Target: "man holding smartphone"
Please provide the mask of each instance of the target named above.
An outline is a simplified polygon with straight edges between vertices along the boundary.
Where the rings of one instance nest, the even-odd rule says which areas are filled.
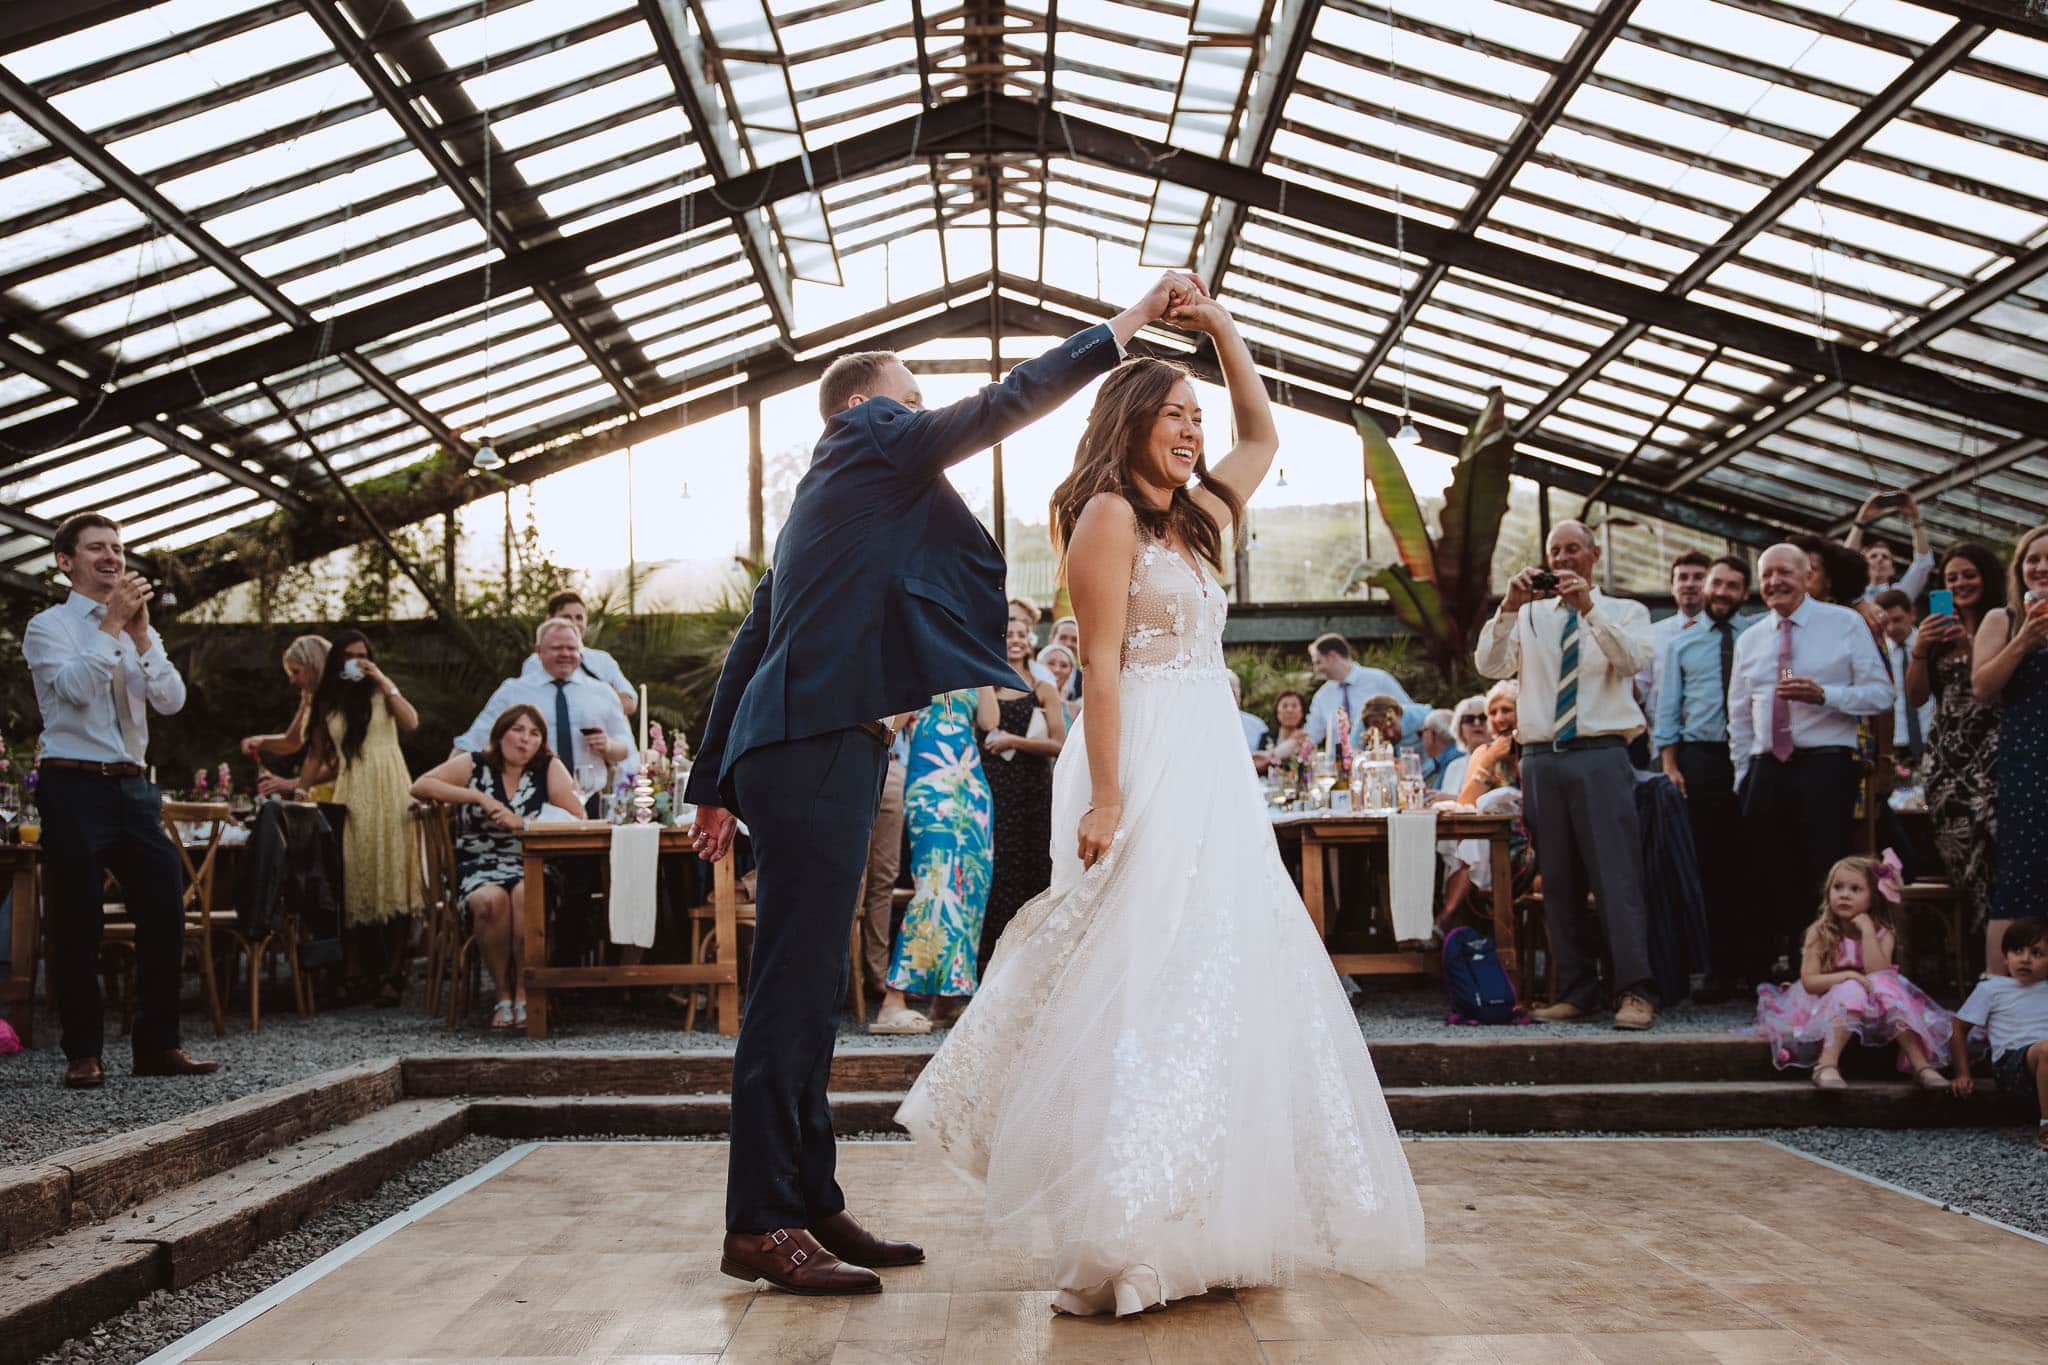
[[[1934,554],[1915,499],[1908,490],[1893,490],[1873,494],[1862,504],[1844,543],[1863,554],[1870,569],[1870,578],[1864,596],[1872,600],[1882,591],[1895,587],[1916,602],[1927,586],[1934,564]],[[1865,537],[1866,528],[1902,509],[1911,525],[1914,556],[1901,576],[1898,572],[1893,548],[1881,539]]]

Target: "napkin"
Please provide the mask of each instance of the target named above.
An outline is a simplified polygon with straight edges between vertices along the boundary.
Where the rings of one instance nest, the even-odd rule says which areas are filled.
[[[1397,941],[1427,940],[1432,932],[1436,861],[1435,835],[1436,811],[1426,810],[1390,815],[1388,832],[1393,930]]]
[[[651,947],[655,940],[658,861],[661,827],[652,823],[614,826],[610,851],[611,875],[609,922],[611,941],[617,944]]]

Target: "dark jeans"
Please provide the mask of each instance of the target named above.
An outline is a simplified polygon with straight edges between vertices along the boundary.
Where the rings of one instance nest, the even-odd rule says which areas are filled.
[[[744,1016],[735,1056],[727,1206],[727,1230],[746,1234],[807,1225],[843,1210],[846,1203],[834,1177],[837,1153],[826,1092],[842,1003],[848,987],[849,941],[866,874],[870,839],[887,767],[887,751],[877,738],[857,728],[752,749],[734,763],[731,781],[747,821],[757,863],[756,928]]]
[[[1757,915],[1757,902],[1745,873],[1741,809],[1735,794],[1733,767],[1727,743],[1682,742],[1674,746],[1674,760],[1684,780],[1687,810],[1705,902],[1710,935],[1710,961],[1714,974],[1729,981],[1758,981],[1761,968],[1768,966],[1769,933]]]
[[[1854,812],[1859,774],[1856,755],[1846,749],[1840,751],[1798,750],[1784,763],[1768,752],[1753,758],[1740,795],[1745,831],[1757,878],[1754,893],[1760,920],[1759,935],[1767,954],[1775,941],[1787,942],[1797,971],[1799,943],[1823,900],[1825,879],[1833,864],[1853,852]]]
[[[158,787],[143,778],[118,778],[45,766],[40,770],[37,797],[42,813],[47,915],[54,983],[59,995],[64,1051],[69,1059],[100,1057],[103,1046],[103,1005],[97,970],[104,911],[104,873],[113,872],[136,927],[137,1008],[132,1035],[133,1052],[143,1055],[179,1047],[178,1006],[184,929],[181,905],[184,883],[183,861],[163,828]]]

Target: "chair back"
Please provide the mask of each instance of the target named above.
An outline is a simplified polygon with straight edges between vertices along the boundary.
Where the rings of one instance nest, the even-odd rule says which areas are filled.
[[[182,908],[189,918],[196,914],[202,938],[209,940],[215,868],[223,830],[232,818],[230,806],[223,802],[188,802],[166,801],[162,806],[161,816],[167,835],[179,852],[186,874]]]

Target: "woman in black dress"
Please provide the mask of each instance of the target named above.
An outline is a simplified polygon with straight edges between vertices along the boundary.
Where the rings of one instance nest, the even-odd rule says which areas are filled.
[[[1052,762],[1063,746],[1068,728],[1055,685],[1032,678],[1033,645],[1029,629],[1013,616],[1006,631],[1006,656],[1020,679],[1019,689],[980,688],[976,718],[984,752],[983,770],[992,795],[993,872],[978,955],[978,965],[984,972],[997,941],[1020,907],[1048,888],[1051,876],[1050,842]]]
[[[1999,713],[1997,707],[1978,701],[1972,687],[1973,641],[1987,613],[2005,607],[2006,587],[2004,568],[1988,548],[1965,542],[1949,549],[1936,569],[1936,581],[1953,595],[1954,614],[1930,614],[1919,625],[1905,684],[1909,706],[1922,706],[1931,696],[1936,702],[1922,774],[1935,845],[1951,885],[1964,897],[1972,931],[1984,928],[1992,914],[1995,860],[1996,769]],[[2003,965],[1993,939],[1987,962]]]

